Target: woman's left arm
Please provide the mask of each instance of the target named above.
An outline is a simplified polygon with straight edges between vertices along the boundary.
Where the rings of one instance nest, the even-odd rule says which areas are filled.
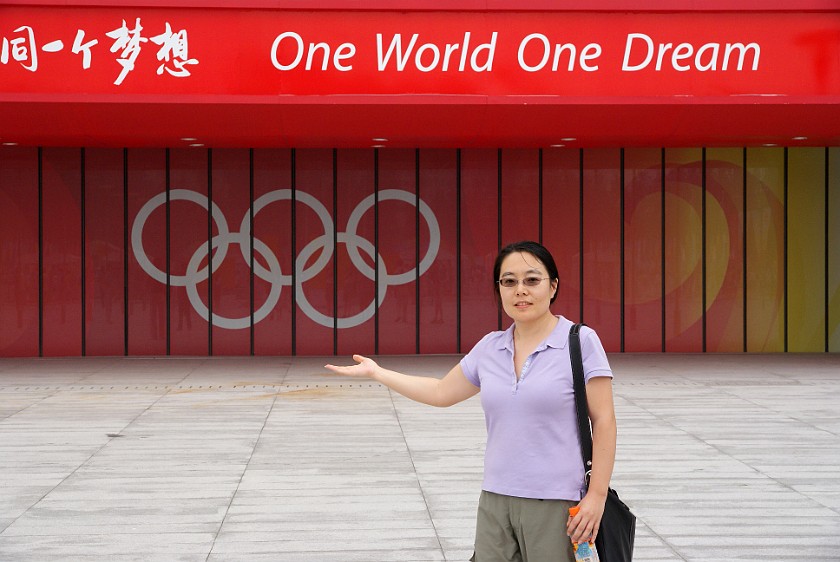
[[[611,378],[607,377],[594,377],[586,385],[587,403],[592,424],[593,442],[592,470],[587,494],[581,501],[579,514],[568,520],[567,532],[574,542],[581,542],[591,536],[593,542],[599,529],[614,464],[617,432]]]

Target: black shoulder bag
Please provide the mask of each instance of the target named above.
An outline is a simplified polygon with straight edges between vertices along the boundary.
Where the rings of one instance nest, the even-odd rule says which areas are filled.
[[[613,489],[609,487],[604,511],[595,543],[601,562],[631,562],[634,542],[636,518]],[[582,454],[585,470],[585,482],[588,489],[592,461],[592,436],[587,401],[580,340],[579,334],[582,324],[576,324],[570,329],[569,340],[575,394],[575,398]]]

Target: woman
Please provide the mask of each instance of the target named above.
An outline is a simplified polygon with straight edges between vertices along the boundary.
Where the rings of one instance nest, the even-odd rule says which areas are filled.
[[[478,510],[474,560],[481,562],[539,562],[574,561],[571,543],[597,536],[615,457],[616,428],[611,381],[612,375],[603,347],[594,331],[584,326],[580,332],[588,405],[593,428],[593,464],[588,492],[584,483],[584,471],[580,450],[567,334],[573,322],[551,313],[549,306],[555,300],[559,283],[557,268],[549,251],[536,242],[523,241],[508,245],[500,251],[494,266],[495,293],[513,324],[508,330],[488,333],[443,379],[410,376],[385,369],[371,359],[354,354],[355,366],[325,366],[339,374],[368,377],[415,401],[441,407],[454,405],[480,392],[488,434],[485,454],[484,477]],[[580,512],[573,518],[569,517],[568,508],[580,504]]]

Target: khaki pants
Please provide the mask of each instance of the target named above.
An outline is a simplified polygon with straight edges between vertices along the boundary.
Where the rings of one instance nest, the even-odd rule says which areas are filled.
[[[574,556],[570,540],[566,533],[566,524],[568,517],[568,509],[579,502],[560,500],[542,500],[512,497],[481,491],[479,502],[476,528],[475,551],[471,562],[574,562]]]

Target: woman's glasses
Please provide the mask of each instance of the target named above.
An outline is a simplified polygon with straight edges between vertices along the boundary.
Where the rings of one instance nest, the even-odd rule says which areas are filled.
[[[514,288],[518,286],[520,282],[527,287],[537,287],[543,280],[548,279],[534,276],[528,276],[521,280],[513,277],[505,277],[497,281],[500,286],[506,288]]]

